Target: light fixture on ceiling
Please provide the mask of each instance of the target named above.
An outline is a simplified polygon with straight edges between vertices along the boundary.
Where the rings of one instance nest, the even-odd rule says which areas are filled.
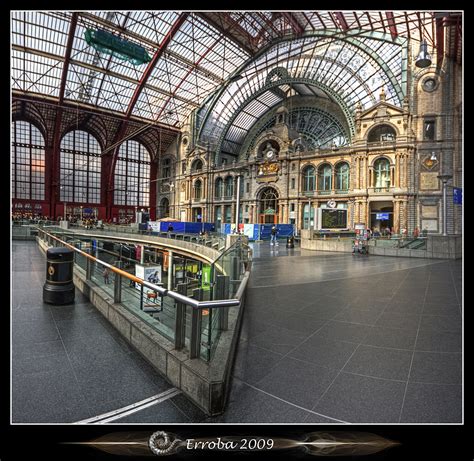
[[[424,68],[428,67],[432,64],[432,60],[431,56],[428,52],[428,46],[426,40],[422,39],[420,46],[419,54],[418,55],[415,62],[415,66],[419,67],[420,68]]]

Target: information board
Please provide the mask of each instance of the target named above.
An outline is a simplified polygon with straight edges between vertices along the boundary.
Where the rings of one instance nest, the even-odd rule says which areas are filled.
[[[318,229],[343,229],[347,228],[347,210],[343,209],[330,209],[318,208]]]

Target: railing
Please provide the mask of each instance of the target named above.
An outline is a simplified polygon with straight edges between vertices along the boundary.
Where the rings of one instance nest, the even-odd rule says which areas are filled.
[[[158,236],[163,238],[167,238],[175,240],[180,240],[192,242],[222,251],[225,247],[225,243],[226,239],[225,235],[216,232],[203,235],[197,234],[188,234],[172,232],[157,232],[145,230],[140,230],[124,225],[106,225],[102,228],[93,229],[94,232],[98,231],[102,231],[106,233],[121,233],[134,234],[146,236]]]
[[[239,240],[216,259],[211,266],[210,284],[205,289],[203,285],[193,290],[193,297],[186,296],[187,284],[179,284],[176,291],[169,290],[158,284],[151,283],[135,276],[126,270],[116,266],[116,256],[98,246],[93,247],[90,239],[69,234],[65,235],[60,231],[48,230],[37,227],[38,237],[51,246],[66,246],[75,252],[75,266],[85,274],[85,279],[103,290],[113,298],[114,303],[118,303],[161,335],[174,342],[175,350],[187,350],[189,358],[200,358],[206,361],[210,361],[216,348],[221,332],[227,329],[229,308],[234,307],[242,308],[244,295],[249,276],[251,253],[249,247]],[[110,271],[110,276],[103,272],[106,268]]]
[[[377,247],[391,248],[402,249],[411,249],[424,250],[426,249],[427,237],[396,237],[388,238],[380,237],[376,237],[369,240],[369,245]]]

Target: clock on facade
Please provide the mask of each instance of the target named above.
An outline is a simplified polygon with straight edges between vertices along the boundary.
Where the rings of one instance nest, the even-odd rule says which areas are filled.
[[[267,151],[266,155],[269,160],[270,160],[274,157],[275,153],[273,150],[268,150],[270,151]]]

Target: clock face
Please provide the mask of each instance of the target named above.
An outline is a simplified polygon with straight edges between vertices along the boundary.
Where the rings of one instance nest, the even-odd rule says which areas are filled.
[[[274,151],[272,150],[268,151],[266,154],[267,158],[271,159],[274,155]]]

